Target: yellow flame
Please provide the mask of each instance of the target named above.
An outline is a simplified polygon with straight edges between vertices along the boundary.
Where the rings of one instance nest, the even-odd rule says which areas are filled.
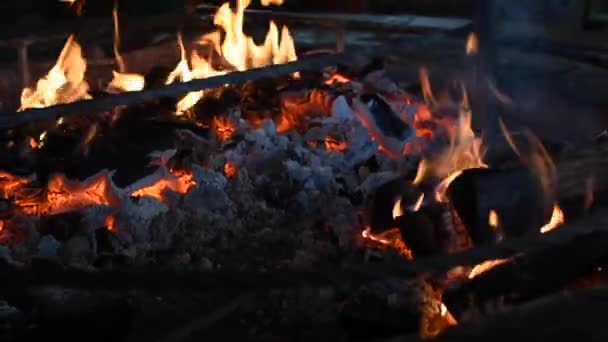
[[[559,206],[559,205],[555,204],[553,207],[553,210],[550,222],[541,228],[541,233],[546,233],[551,231],[557,228],[562,225],[565,221],[565,217],[563,212]]]
[[[402,205],[402,200],[401,198],[397,198],[395,202],[392,211],[392,215],[393,219],[395,219],[404,215],[401,205]]]
[[[425,196],[423,192],[419,197],[414,205],[410,208],[409,208],[411,212],[416,212],[420,210],[424,201],[425,197]]]
[[[413,185],[419,185],[424,179],[428,171],[428,163],[426,159],[422,159],[424,160],[421,160],[418,166],[417,173],[413,182]]]
[[[499,219],[498,215],[496,211],[492,209],[489,213],[488,222],[489,226],[494,229],[497,229],[499,225]]]
[[[482,274],[490,270],[499,265],[509,262],[512,259],[497,259],[495,260],[489,260],[479,264],[474,267],[471,271],[468,276],[468,279],[473,279]]]
[[[479,45],[479,41],[477,36],[474,32],[470,32],[467,38],[466,49],[466,54],[469,55],[474,55],[478,53]]]
[[[119,25],[118,18],[118,0],[115,0],[113,10],[112,12],[114,29],[114,35],[113,50],[119,71],[119,72],[123,73],[125,70],[125,66],[124,61],[119,51],[120,39]]]
[[[21,104],[19,112],[29,108],[42,108],[57,104],[73,102],[78,100],[91,98],[88,93],[89,87],[84,78],[86,69],[86,61],[82,55],[81,47],[75,40],[72,34],[67,40],[55,64],[50,70],[47,75],[38,80],[35,87],[23,89],[21,96]]]

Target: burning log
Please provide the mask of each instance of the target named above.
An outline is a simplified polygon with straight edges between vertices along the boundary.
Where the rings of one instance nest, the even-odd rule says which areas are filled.
[[[497,341],[501,342],[516,341],[541,341],[562,340],[595,341],[606,340],[608,337],[604,329],[598,329],[604,322],[604,318],[608,311],[608,288],[603,286],[595,289],[588,289],[565,293],[561,293],[526,304],[508,311],[483,320],[476,324],[464,325],[449,329],[435,340],[440,342],[475,341]]]
[[[538,297],[559,291],[577,280],[581,277],[594,272],[596,268],[608,254],[605,249],[608,239],[608,232],[600,231],[581,236],[565,243],[556,244],[506,262],[491,269],[477,276],[463,285],[445,293],[444,300],[447,306],[459,321],[473,319],[472,315],[481,314],[490,314],[487,310],[497,303],[509,305],[525,302]]]
[[[345,54],[334,54],[301,59],[295,62],[233,72],[225,75],[194,80],[186,82],[178,82],[160,87],[125,93],[94,99],[75,102],[67,104],[61,104],[39,109],[30,109],[17,113],[8,113],[0,114],[0,127],[9,128],[32,122],[58,119],[61,116],[66,117],[79,114],[84,115],[109,110],[120,105],[135,105],[166,97],[178,97],[184,94],[205,89],[221,87],[227,84],[236,84],[303,71],[318,71],[325,67],[332,66],[348,58]]]

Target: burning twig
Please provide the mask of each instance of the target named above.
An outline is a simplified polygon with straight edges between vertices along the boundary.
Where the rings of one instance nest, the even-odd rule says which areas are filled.
[[[31,109],[16,113],[0,113],[0,128],[10,128],[32,122],[57,119],[61,116],[66,116],[87,113],[84,115],[108,110],[121,105],[131,105],[138,104],[164,97],[177,97],[195,91],[220,87],[226,84],[236,84],[303,71],[319,70],[325,67],[333,66],[349,58],[345,54],[336,54],[306,58],[295,62],[252,69],[244,71],[233,72],[225,75],[203,79],[197,79],[187,82],[179,82],[164,86],[135,92],[129,92],[106,97],[63,104],[37,109]]]

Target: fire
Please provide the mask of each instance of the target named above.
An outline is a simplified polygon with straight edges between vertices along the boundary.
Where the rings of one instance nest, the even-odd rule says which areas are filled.
[[[416,202],[410,209],[410,211],[415,212],[419,211],[421,209],[422,205],[424,202],[425,196],[423,192],[419,197]]]
[[[17,176],[0,170],[0,198],[7,199],[15,195],[16,191],[23,187],[31,182],[32,178],[23,177]]]
[[[42,108],[57,104],[73,102],[78,100],[91,98],[88,93],[89,87],[87,83],[84,79],[86,68],[86,60],[83,58],[81,48],[72,35],[68,38],[60,55],[55,64],[46,75],[38,81],[35,87],[31,88],[27,87],[22,91],[20,111],[31,108]]]
[[[334,73],[331,77],[326,80],[325,81],[324,83],[328,85],[338,84],[345,83],[350,83],[351,81],[351,79],[338,73]]]
[[[474,267],[471,271],[468,276],[468,279],[473,279],[482,274],[494,268],[495,267],[508,262],[512,260],[510,259],[498,259],[494,260],[489,260],[479,264]]]
[[[474,55],[478,53],[479,45],[479,41],[477,36],[474,32],[470,32],[467,38],[466,49],[466,54],[469,55]]]
[[[277,64],[291,62],[297,60],[295,50],[294,41],[287,27],[283,27],[280,35],[278,28],[275,23],[271,21],[269,29],[264,42],[262,45],[256,45],[252,38],[244,34],[243,30],[244,16],[245,9],[250,5],[250,0],[238,0],[236,13],[231,10],[229,3],[224,3],[217,12],[214,19],[214,23],[224,31],[225,35],[223,43],[217,49],[227,61],[238,70],[245,70],[250,68],[259,67],[271,64]],[[282,1],[271,0],[262,1],[264,5],[275,4],[282,4]]]
[[[234,134],[237,128],[237,123],[230,118],[223,116],[215,116],[212,122],[212,126],[217,137],[219,141],[225,141],[231,138]]]
[[[108,231],[112,232],[116,232],[117,230],[116,226],[115,225],[115,220],[114,216],[110,214],[110,215],[107,216],[105,220],[105,225]]]
[[[491,228],[496,229],[499,227],[499,219],[498,215],[496,211],[492,209],[491,211],[490,209],[488,220],[488,224]]]
[[[332,136],[327,136],[325,140],[325,147],[327,151],[334,152],[342,152],[348,149],[348,143],[345,141],[340,141],[336,138]]]
[[[392,210],[392,215],[393,219],[396,219],[404,215],[402,208],[402,200],[403,199],[399,198],[395,201],[395,203]]]
[[[131,196],[136,197],[150,196],[162,201],[164,200],[163,193],[167,188],[184,195],[195,183],[193,179],[193,175],[189,172],[181,171],[172,171],[168,177],[161,178],[160,180],[153,184],[142,188],[132,193]]]
[[[29,146],[33,149],[38,149],[42,146],[41,145],[35,138],[31,137],[30,136],[28,143],[29,141]]]
[[[424,97],[425,103],[429,105],[433,105],[437,102],[434,97],[429,76],[428,69],[422,66],[419,70],[419,75],[422,92]]]
[[[224,166],[224,172],[227,177],[230,178],[234,177],[238,173],[238,169],[237,168],[233,163],[227,162],[226,162]]]
[[[565,221],[565,217],[563,212],[559,206],[559,205],[555,204],[553,207],[553,210],[550,222],[541,228],[541,233],[546,233],[555,229],[562,225]]]
[[[401,231],[397,228],[392,229],[376,235],[371,233],[371,228],[367,227],[366,229],[362,231],[362,237],[370,241],[378,243],[384,246],[393,248],[399,252],[399,254],[405,257],[410,260],[414,259],[413,258],[412,253],[403,241],[401,237]]]

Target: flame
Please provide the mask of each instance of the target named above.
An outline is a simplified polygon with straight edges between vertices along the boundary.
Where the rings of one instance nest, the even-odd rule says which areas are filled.
[[[325,84],[329,85],[346,83],[350,83],[352,80],[349,78],[345,76],[338,73],[334,73],[331,77],[324,81]]]
[[[468,276],[468,279],[473,279],[482,274],[494,268],[495,267],[508,262],[512,260],[508,258],[507,259],[503,259],[489,260],[481,263],[475,266],[470,272]]]
[[[224,31],[225,35],[224,42],[215,48],[220,52],[227,62],[240,71],[255,67],[259,67],[271,64],[277,64],[291,62],[297,60],[295,50],[294,41],[287,27],[283,27],[280,36],[278,28],[272,20],[263,45],[256,45],[252,38],[244,34],[243,30],[244,16],[244,11],[250,4],[250,0],[238,0],[236,13],[231,10],[229,3],[224,3],[217,12],[214,19],[214,23]],[[262,1],[264,5],[275,4],[282,4],[282,1],[273,0]]]
[[[120,92],[139,91],[143,89],[145,81],[144,76],[139,74],[133,73],[124,73],[113,71],[113,77],[107,89],[111,92]]]
[[[22,91],[20,111],[31,108],[42,108],[57,104],[73,102],[78,100],[91,98],[88,93],[89,87],[87,83],[84,79],[86,68],[86,62],[82,55],[81,49],[80,45],[76,42],[72,34],[67,40],[61,53],[55,64],[46,75],[38,81],[35,87],[31,88],[27,87]]]
[[[412,253],[403,241],[401,237],[401,231],[397,228],[392,229],[376,235],[371,233],[371,228],[367,227],[366,229],[362,231],[362,237],[367,240],[375,242],[387,247],[390,247],[395,249],[403,256],[410,260],[414,259],[413,258]]]
[[[120,34],[118,18],[118,0],[115,0],[113,10],[112,12],[114,29],[114,35],[113,50],[119,71],[121,73],[125,71],[125,66],[124,61],[119,51],[120,39]]]
[[[396,219],[404,215],[402,208],[402,200],[401,198],[397,198],[394,204],[392,211],[392,215],[393,219]]]
[[[559,206],[560,205],[554,204],[553,209],[552,215],[550,221],[546,225],[541,228],[541,233],[546,233],[555,229],[562,225],[565,221],[565,217],[563,212]]]
[[[466,49],[466,54],[469,55],[475,55],[478,53],[479,45],[479,41],[477,36],[474,32],[470,32],[467,38]]]
[[[327,136],[325,139],[325,147],[327,151],[334,152],[342,152],[348,149],[348,143],[345,141],[340,141],[336,138],[332,136]]]
[[[496,229],[499,227],[499,219],[498,215],[496,211],[492,209],[492,210],[489,211],[488,224],[491,228]]]
[[[151,185],[142,188],[132,193],[131,196],[136,197],[150,196],[162,201],[164,200],[163,194],[166,189],[170,189],[177,193],[184,194],[193,186],[196,184],[193,179],[192,173],[183,171],[172,171],[169,177],[165,177]]]
[[[238,169],[237,168],[233,163],[227,162],[226,162],[224,166],[224,172],[227,177],[230,178],[234,177],[238,173]]]
[[[116,226],[115,225],[115,220],[114,216],[110,214],[110,215],[107,216],[104,223],[108,231],[112,232],[116,232],[117,230]]]
[[[415,212],[419,211],[421,208],[425,198],[425,196],[423,192],[419,197],[416,202],[413,206],[409,208],[410,211]]]
[[[29,141],[29,146],[33,149],[38,149],[42,146],[41,145],[35,138],[31,137],[30,136],[28,143]]]
[[[413,185],[419,185],[424,179],[428,171],[428,162],[426,159],[422,159],[424,160],[421,160],[419,164],[418,163],[417,173],[414,180],[413,181]]]
[[[30,178],[17,176],[0,170],[0,198],[7,199],[14,196],[17,191],[22,188],[26,185],[30,183],[32,179]]]
[[[433,94],[433,93],[429,76],[428,70],[426,67],[422,67],[419,69],[420,85],[421,83],[422,92],[424,97],[425,103],[429,105],[433,105],[437,102]]]
[[[261,4],[264,6],[275,5],[279,5],[279,6],[283,4],[284,0],[261,0]]]
[[[219,141],[225,141],[229,139],[233,136],[236,131],[237,127],[237,123],[230,118],[223,116],[215,116],[212,121],[212,126],[217,137]]]

